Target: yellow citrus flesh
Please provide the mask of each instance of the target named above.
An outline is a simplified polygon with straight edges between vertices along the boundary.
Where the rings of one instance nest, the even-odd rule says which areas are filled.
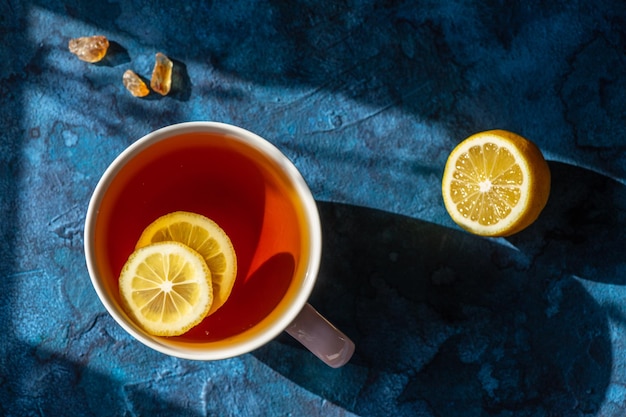
[[[143,247],[134,251],[124,266],[120,275],[119,288],[122,301],[129,315],[148,333],[160,336],[176,336],[184,333],[203,320],[212,305],[213,299],[211,280],[211,274],[203,258],[197,253],[185,245],[175,242],[162,242]]]
[[[180,242],[197,252],[203,257],[211,273],[213,292],[213,303],[208,315],[212,314],[225,303],[229,296],[235,283],[237,268],[236,256],[232,243],[224,231],[213,221],[199,214],[182,211],[177,211],[160,217],[148,226],[144,231],[136,244],[137,249],[157,242],[170,241]]]
[[[545,206],[549,197],[551,180],[549,167],[538,147],[528,140],[514,133],[502,130],[492,130],[475,134],[460,143],[449,155],[445,168],[442,183],[442,193],[445,206],[452,219],[460,226],[471,233],[484,236],[508,236],[523,230],[535,221]]]

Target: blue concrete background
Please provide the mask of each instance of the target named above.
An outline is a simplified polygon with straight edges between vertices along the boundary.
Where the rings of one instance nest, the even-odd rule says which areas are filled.
[[[626,270],[624,242],[626,198],[626,4],[619,0],[529,1],[298,0],[294,1],[102,1],[0,1],[0,326],[0,416],[98,416],[622,416],[626,414]],[[83,221],[89,197],[103,170],[127,145],[156,128],[193,119],[234,123],[264,136],[285,152],[301,170],[319,203],[324,229],[324,258],[312,303],[358,344],[353,361],[337,371],[326,367],[286,335],[241,358],[207,363],[173,359],[147,349],[127,336],[105,312],[89,282],[82,247]],[[462,232],[448,218],[439,195],[440,179],[448,153],[456,143],[475,132],[495,128],[513,130],[536,142],[549,160],[553,176],[552,196],[540,219],[529,229],[507,239],[484,239]],[[134,98],[122,87],[121,76],[127,68],[149,78],[155,52],[167,53],[177,64],[175,91],[167,97]],[[99,64],[82,63],[66,50],[69,38],[102,33],[113,42],[109,55]]]

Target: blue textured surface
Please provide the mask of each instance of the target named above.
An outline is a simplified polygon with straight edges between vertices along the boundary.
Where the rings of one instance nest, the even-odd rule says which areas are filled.
[[[187,416],[622,416],[626,414],[626,100],[626,6],[619,0],[584,0],[559,2],[455,1],[205,1],[199,2],[144,1],[3,1],[0,5],[0,321],[0,415]],[[326,367],[286,335],[256,351],[235,359],[206,363],[174,359],[151,351],[129,338],[106,313],[89,282],[82,247],[83,220],[90,195],[102,171],[126,146],[155,128],[192,119],[230,122],[261,134],[282,149],[302,172],[319,203],[324,229],[323,271],[310,301],[358,344],[353,361],[337,371]],[[450,148],[474,132],[494,128],[512,129],[537,143],[550,161],[554,187],[547,208],[533,227],[508,239],[484,239],[461,232],[446,215],[438,187]],[[156,51],[162,51],[177,61],[177,89],[169,96],[137,99],[125,92],[120,78],[128,67],[148,78]],[[102,33],[114,42],[106,61],[93,65],[79,61],[66,50],[69,38]]]

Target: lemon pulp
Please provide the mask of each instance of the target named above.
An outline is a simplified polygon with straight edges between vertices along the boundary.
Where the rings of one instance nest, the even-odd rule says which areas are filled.
[[[453,220],[463,228],[475,234],[487,236],[507,236],[520,231],[534,222],[547,203],[550,189],[550,173],[548,165],[540,151],[533,143],[514,133],[501,130],[493,130],[475,134],[460,143],[451,153],[447,161],[442,182],[442,194],[446,208]]]
[[[149,245],[136,250],[130,255],[120,274],[119,286],[121,298],[126,310],[143,329],[154,335],[173,336],[182,334],[203,320],[212,305],[213,297],[211,282],[211,273],[202,257],[187,246],[176,242],[162,242]]]
[[[212,314],[226,302],[231,292],[235,282],[237,269],[236,255],[230,239],[220,226],[212,220],[199,214],[185,211],[178,211],[161,216],[149,225],[144,231],[136,244],[137,249],[157,242],[172,241],[181,243],[189,247],[201,255],[205,261],[211,273],[211,278],[214,300],[208,315]]]

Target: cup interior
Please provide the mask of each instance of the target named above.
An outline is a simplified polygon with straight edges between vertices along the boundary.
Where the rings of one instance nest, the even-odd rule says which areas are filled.
[[[85,255],[92,283],[106,309],[123,328],[145,345],[170,355],[192,359],[221,359],[249,352],[273,339],[293,321],[308,299],[318,272],[321,253],[321,232],[316,204],[304,180],[293,164],[272,144],[251,132],[226,124],[211,122],[191,122],[167,127],[151,133],[132,144],[113,161],[101,178],[91,198],[85,222]],[[153,336],[142,330],[125,312],[121,302],[117,283],[120,271],[144,228],[159,216],[178,210],[200,213],[216,221],[230,237],[237,255],[237,279],[230,298],[223,306],[197,326],[182,336],[168,337]]]

